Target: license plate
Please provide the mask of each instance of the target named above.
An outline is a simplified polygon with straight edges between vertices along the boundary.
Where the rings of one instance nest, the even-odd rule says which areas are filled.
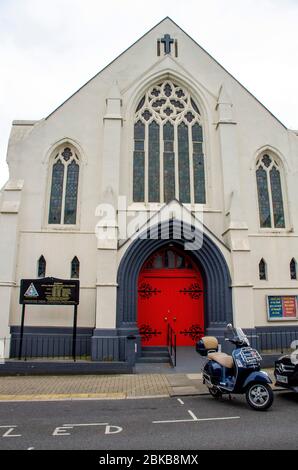
[[[277,375],[276,376],[276,380],[281,383],[288,383],[288,378],[287,376]]]

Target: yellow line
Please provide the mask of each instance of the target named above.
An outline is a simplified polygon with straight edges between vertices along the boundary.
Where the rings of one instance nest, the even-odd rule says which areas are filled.
[[[110,392],[112,393],[82,393],[60,394],[47,394],[9,395],[0,395],[0,401],[27,401],[46,400],[46,401],[50,400],[69,399],[69,400],[74,399],[86,399],[90,398],[103,399],[126,399],[126,393]]]

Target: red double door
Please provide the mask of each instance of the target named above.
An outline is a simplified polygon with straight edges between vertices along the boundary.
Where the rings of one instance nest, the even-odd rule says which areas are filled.
[[[150,269],[142,271],[139,277],[138,290],[138,324],[139,330],[142,340],[142,346],[165,346],[167,343],[167,337],[168,325],[170,325],[176,334],[177,346],[193,346],[200,338],[204,333],[204,308],[203,281],[200,272],[194,269]]]

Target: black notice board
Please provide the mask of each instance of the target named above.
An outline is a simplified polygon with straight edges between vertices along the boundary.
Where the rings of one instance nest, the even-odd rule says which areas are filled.
[[[51,277],[46,278],[36,279],[22,279],[20,286],[20,297],[19,302],[20,304],[43,305],[79,305],[80,280],[64,280]]]

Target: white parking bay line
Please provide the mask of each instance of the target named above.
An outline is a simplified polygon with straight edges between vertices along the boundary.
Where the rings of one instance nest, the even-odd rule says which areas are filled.
[[[240,416],[224,417],[204,418],[197,418],[194,413],[190,410],[188,410],[188,413],[191,415],[192,419],[171,420],[155,421],[151,422],[154,424],[170,423],[193,422],[212,421],[229,420],[240,419]]]
[[[80,423],[78,424],[64,424],[63,427],[72,427],[89,426],[106,426],[110,423]]]
[[[193,419],[194,421],[198,421],[198,419],[195,415],[191,410],[188,410],[188,412]]]

